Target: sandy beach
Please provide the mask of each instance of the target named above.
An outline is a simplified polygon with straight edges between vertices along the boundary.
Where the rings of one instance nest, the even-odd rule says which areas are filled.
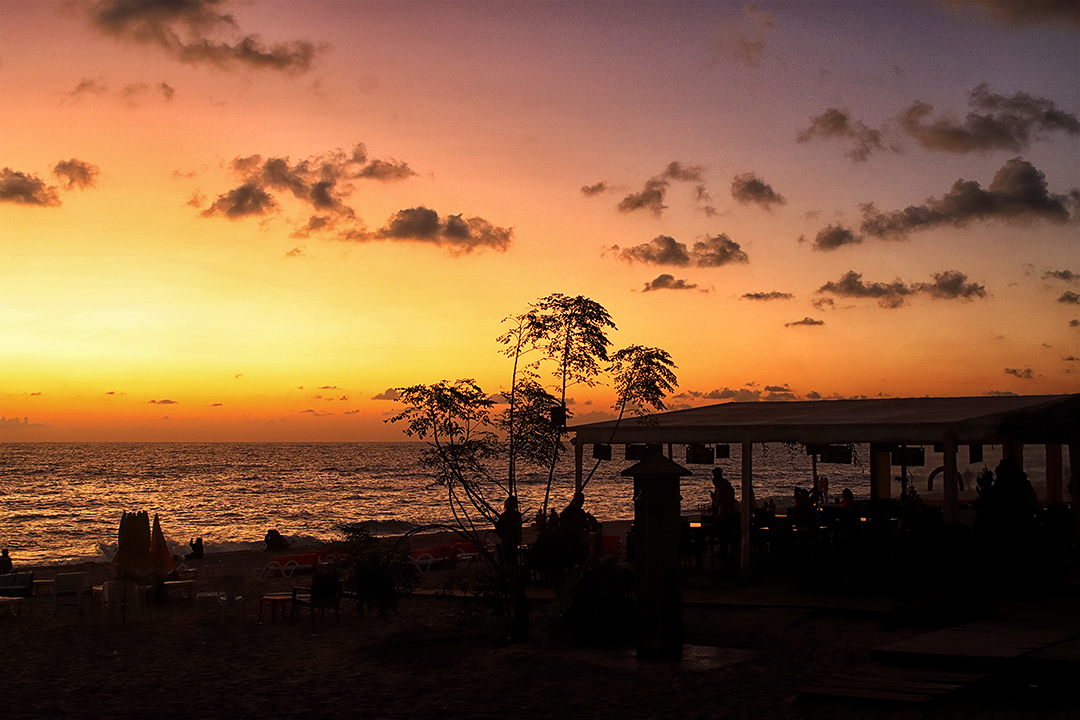
[[[372,612],[362,617],[351,600],[343,601],[339,624],[331,615],[311,623],[305,609],[296,621],[258,619],[260,596],[307,583],[308,577],[264,578],[260,574],[274,555],[264,552],[215,553],[187,564],[197,569],[197,586],[208,589],[221,575],[241,574],[248,599],[245,621],[220,624],[189,599],[171,597],[122,621],[103,618],[99,604],[88,605],[81,617],[69,611],[55,616],[52,596],[43,593],[27,599],[19,616],[0,615],[0,665],[6,718],[100,717],[215,718],[531,718],[572,717],[611,718],[725,717],[752,718],[1075,717],[1075,702],[1068,703],[1060,687],[1019,677],[996,679],[922,705],[799,696],[798,688],[824,675],[866,667],[873,649],[941,627],[928,619],[891,622],[894,598],[799,594],[781,577],[744,587],[689,570],[684,585],[685,658],[673,663],[638,662],[632,647],[582,648],[552,642],[543,634],[544,592],[532,601],[532,640],[527,644],[507,645],[472,599],[439,592],[464,570],[433,570],[422,574],[421,588],[385,619]],[[998,608],[1000,616],[1072,617],[1076,633],[1077,597],[1058,597]],[[96,585],[109,577],[105,564],[35,569],[39,581],[65,571],[85,571]]]

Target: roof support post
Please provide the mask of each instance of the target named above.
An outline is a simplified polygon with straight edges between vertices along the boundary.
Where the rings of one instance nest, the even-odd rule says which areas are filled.
[[[573,442],[575,449],[575,492],[581,492],[583,483],[583,448],[584,444],[576,435]]]
[[[1080,442],[1069,442],[1069,449],[1070,473],[1070,490],[1074,515],[1074,526],[1076,533],[1078,543],[1080,543]]]
[[[890,499],[891,495],[891,459],[889,446],[871,442],[870,449],[870,500]]]
[[[1062,479],[1063,475],[1062,448],[1061,444],[1046,444],[1045,448],[1046,464],[1046,496],[1045,500],[1047,507],[1063,504]]]
[[[957,444],[955,438],[946,438],[943,444],[944,477],[943,488],[943,520],[946,525],[954,525],[958,522],[959,476],[957,465]]]
[[[740,577],[744,582],[749,578],[751,557],[750,546],[751,522],[753,510],[752,457],[752,442],[743,441],[741,455],[741,519],[740,566]]]

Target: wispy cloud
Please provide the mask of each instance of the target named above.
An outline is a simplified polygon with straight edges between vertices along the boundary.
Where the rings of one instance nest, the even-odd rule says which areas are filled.
[[[741,299],[755,300],[760,301],[787,300],[793,299],[794,295],[790,293],[775,291],[769,292],[760,292],[746,293],[741,296]]]
[[[731,188],[731,194],[734,199],[743,204],[756,204],[768,210],[774,205],[781,205],[786,203],[786,199],[753,173],[745,173],[734,178]]]
[[[750,67],[758,67],[764,58],[767,36],[776,29],[776,17],[752,4],[744,6],[742,15],[727,21],[717,30],[714,43],[716,59]]]
[[[853,143],[852,148],[846,153],[847,157],[858,162],[864,162],[875,152],[885,149],[881,131],[870,127],[860,120],[852,120],[849,113],[835,108],[827,108],[822,114],[810,117],[810,126],[797,134],[797,142],[806,143],[816,138],[825,139],[843,139]]]
[[[1080,30],[1080,5],[1073,0],[937,0],[944,6],[961,15],[972,15],[1007,28],[1022,28],[1039,25],[1072,30]]]
[[[683,279],[676,279],[673,275],[664,273],[659,275],[653,280],[646,283],[643,292],[647,292],[659,290],[689,290],[698,288],[698,285],[690,283]]]
[[[1022,379],[1029,380],[1034,379],[1034,374],[1032,368],[1025,368],[1021,369],[1013,368],[1005,368],[1004,373]]]
[[[220,11],[219,7],[229,4],[229,0],[99,0],[88,6],[89,19],[93,27],[105,34],[123,41],[158,47],[180,62],[195,65],[209,65],[224,69],[242,68],[297,73],[307,72],[318,55],[326,51],[329,47],[306,41],[291,41],[265,45],[257,35],[248,34],[233,42],[221,38],[222,34],[235,36],[240,29],[233,15]]]
[[[72,159],[58,162],[53,169],[54,174],[62,180],[66,188],[75,188],[84,189],[93,186],[100,173],[98,166],[73,158]]]
[[[821,326],[826,323],[822,320],[813,319],[807,316],[801,320],[792,322],[785,323],[785,327],[802,326]]]

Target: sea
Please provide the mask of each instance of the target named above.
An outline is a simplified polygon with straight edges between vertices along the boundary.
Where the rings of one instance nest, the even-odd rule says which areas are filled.
[[[202,537],[206,553],[262,548],[267,530],[274,528],[296,545],[339,539],[344,525],[374,521],[400,532],[411,527],[453,521],[446,491],[420,463],[421,442],[290,443],[6,443],[0,444],[0,547],[7,547],[16,565],[46,565],[109,560],[116,551],[119,520],[124,511],[145,510],[158,516],[174,556],[188,553],[190,539]],[[812,479],[811,461],[801,446],[781,444],[753,445],[755,500],[789,507],[795,485],[810,489]],[[586,488],[586,509],[601,521],[633,518],[632,480],[619,474],[636,461],[624,459],[621,446],[614,447],[614,460],[602,462]],[[868,447],[856,446],[852,465],[818,464],[818,472],[829,476],[832,501],[847,487],[859,498],[869,497]],[[693,473],[680,481],[683,514],[692,514],[709,502],[713,465],[687,463],[686,446],[674,446],[671,457]],[[528,468],[517,473],[522,512],[528,520],[543,504],[548,471]],[[551,490],[550,506],[560,511],[571,499],[574,486],[573,450],[562,454]],[[733,444],[728,458],[715,460],[738,490],[741,470],[740,445]],[[923,492],[926,478],[938,463],[928,446],[926,467],[912,469],[914,483]],[[1001,453],[987,447],[985,462],[960,468],[968,474],[996,465]],[[1030,456],[1027,465],[1034,484],[1039,488],[1043,460]],[[594,464],[586,451],[585,474]],[[492,473],[499,477],[506,472],[494,465]]]

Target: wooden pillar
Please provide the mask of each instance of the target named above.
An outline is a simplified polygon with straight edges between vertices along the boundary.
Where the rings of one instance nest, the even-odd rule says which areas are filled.
[[[1045,501],[1047,507],[1063,504],[1063,488],[1062,479],[1063,475],[1062,448],[1061,444],[1047,444],[1045,448],[1046,462],[1046,496]]]
[[[1080,443],[1070,441],[1069,446],[1070,476],[1070,497],[1072,504],[1074,515],[1074,525],[1077,541],[1080,545]]]
[[[944,480],[943,485],[943,502],[944,524],[949,525],[955,525],[958,521],[959,487],[959,476],[957,464],[957,442],[952,438],[944,440],[943,448]]]
[[[579,437],[575,436],[573,443],[575,448],[575,492],[581,492],[583,483],[583,443]]]
[[[1017,443],[1011,442],[1009,443],[1004,443],[1002,449],[1002,460],[1013,460],[1022,471],[1024,466],[1024,447],[1022,443]]]
[[[891,446],[886,444],[870,443],[870,486],[871,500],[891,499]]]
[[[745,581],[749,578],[751,568],[750,563],[751,554],[750,542],[752,514],[754,501],[752,477],[752,443],[743,441],[742,446],[741,473],[741,519],[740,568],[740,578]]]
[[[621,475],[633,477],[635,490],[634,538],[634,566],[636,582],[636,616],[637,654],[639,658],[653,660],[678,660],[682,655],[681,535],[680,476],[691,475],[690,471],[662,456],[658,455],[646,459],[623,471]]]

